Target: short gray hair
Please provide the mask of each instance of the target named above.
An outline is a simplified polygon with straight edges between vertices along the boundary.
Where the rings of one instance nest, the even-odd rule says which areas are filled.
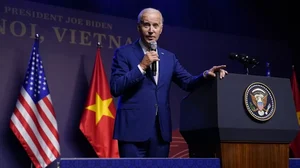
[[[163,25],[164,19],[161,12],[159,10],[152,8],[146,8],[144,9],[138,14],[137,23],[140,24],[141,23],[141,19],[144,13],[151,12],[156,12],[160,14],[162,19],[162,23]]]

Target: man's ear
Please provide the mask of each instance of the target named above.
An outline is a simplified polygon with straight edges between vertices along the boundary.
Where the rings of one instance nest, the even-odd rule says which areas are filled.
[[[163,25],[162,25],[160,33],[161,34],[163,30]]]

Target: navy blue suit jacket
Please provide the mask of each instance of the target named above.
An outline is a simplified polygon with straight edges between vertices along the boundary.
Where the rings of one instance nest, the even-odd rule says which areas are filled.
[[[147,70],[145,75],[143,75],[137,65],[142,61],[144,54],[142,49],[138,41],[133,43],[116,49],[113,59],[111,73],[110,84],[111,94],[115,97],[120,97],[118,103],[114,131],[114,138],[119,140],[135,142],[140,141],[146,141],[150,136],[154,127],[157,107],[162,138],[166,141],[170,142],[172,139],[172,126],[169,99],[169,93],[172,80],[181,88],[186,91],[189,91],[199,84],[203,79],[202,74],[198,76],[193,76],[185,70],[173,53],[159,47],[157,49],[160,60],[159,62],[159,72],[158,83],[157,86],[150,69]]]

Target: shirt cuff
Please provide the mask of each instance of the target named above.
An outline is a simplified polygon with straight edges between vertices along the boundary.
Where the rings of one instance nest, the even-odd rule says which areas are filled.
[[[203,75],[204,78],[207,78],[208,74],[208,70],[205,70],[202,75]]]
[[[142,74],[145,74],[147,72],[143,70],[139,64],[138,67]]]

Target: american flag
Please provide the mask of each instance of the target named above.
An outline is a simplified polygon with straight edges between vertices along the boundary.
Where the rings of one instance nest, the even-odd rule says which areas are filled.
[[[39,39],[36,37],[32,50],[24,82],[23,82],[19,96],[16,105],[15,109],[11,117],[10,126],[11,129],[22,145],[36,168],[42,168],[46,167],[60,156],[60,148],[56,117],[52,103],[42,62],[39,52]]]

